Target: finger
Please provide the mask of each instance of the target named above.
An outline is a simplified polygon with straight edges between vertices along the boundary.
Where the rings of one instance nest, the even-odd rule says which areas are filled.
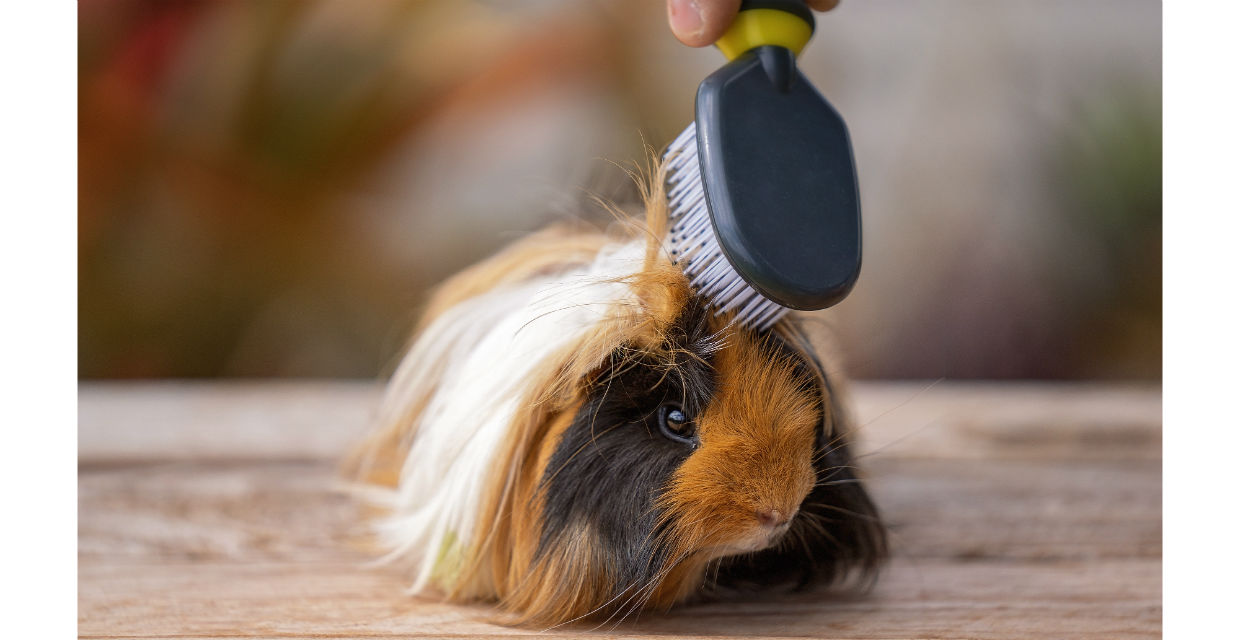
[[[819,11],[828,11],[834,8],[839,4],[839,0],[806,0],[812,9]]]
[[[668,0],[667,5],[669,24],[674,35],[684,44],[695,47],[707,46],[714,43],[725,31],[739,10],[740,0]]]

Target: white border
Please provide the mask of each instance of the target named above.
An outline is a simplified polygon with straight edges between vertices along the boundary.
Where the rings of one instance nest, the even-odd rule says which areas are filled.
[[[1240,394],[1240,331],[1236,257],[1240,252],[1240,195],[1240,153],[1238,85],[1240,50],[1237,46],[1240,12],[1232,2],[1181,2],[1164,3],[1164,610],[1164,636],[1171,638],[1223,637],[1235,634],[1234,606],[1237,593],[1237,481],[1240,411],[1234,402]]]
[[[71,637],[76,635],[76,290],[76,3],[51,1],[7,4],[0,40],[0,141],[0,200],[5,232],[0,235],[5,356],[0,371],[7,453],[2,469],[5,507],[3,601],[8,603],[5,629],[12,637]],[[1234,629],[1231,608],[1240,574],[1235,559],[1239,410],[1231,400],[1240,392],[1240,325],[1235,311],[1238,285],[1240,157],[1238,82],[1240,74],[1240,12],[1233,3],[1172,1],[1164,5],[1165,185],[1165,357],[1164,572],[1166,637],[1220,637]]]
[[[3,355],[0,359],[0,390],[4,456],[0,467],[3,513],[3,594],[6,636],[68,638],[76,636],[77,521],[76,480],[77,217],[76,3],[57,1],[6,4],[0,34],[0,222],[0,288]]]

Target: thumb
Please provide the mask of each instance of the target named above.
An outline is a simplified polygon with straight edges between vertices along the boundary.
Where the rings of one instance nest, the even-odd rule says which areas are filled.
[[[687,46],[698,47],[713,44],[726,30],[739,10],[740,0],[668,0],[667,7],[669,24],[675,37]]]

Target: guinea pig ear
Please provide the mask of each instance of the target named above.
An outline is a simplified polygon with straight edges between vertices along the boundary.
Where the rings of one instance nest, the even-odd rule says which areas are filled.
[[[639,306],[639,319],[632,335],[633,340],[638,346],[648,350],[660,350],[668,344],[667,333],[684,311],[693,296],[688,280],[680,269],[669,262],[655,262],[633,276],[630,282]]]
[[[645,223],[639,231],[646,237],[645,252],[641,270],[632,276],[629,283],[640,306],[643,324],[633,337],[640,346],[656,350],[666,344],[666,332],[681,315],[693,296],[688,278],[679,267],[673,264],[665,246],[668,223],[668,213],[664,187],[665,168],[653,150],[649,149],[649,162],[647,171],[633,176],[640,189],[645,210]]]

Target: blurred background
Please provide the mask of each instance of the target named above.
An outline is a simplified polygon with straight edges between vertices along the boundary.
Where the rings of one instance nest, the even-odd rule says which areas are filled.
[[[255,376],[375,377],[387,371],[407,337],[429,286],[529,231],[567,217],[605,224],[609,216],[591,203],[591,194],[623,201],[630,195],[621,165],[644,160],[644,145],[663,146],[691,120],[695,85],[724,60],[715,50],[682,47],[669,32],[660,0],[314,0],[258,1],[84,0],[79,5],[79,375],[84,378]],[[835,326],[852,375],[869,378],[1071,378],[1160,379],[1161,364],[1161,4],[1153,0],[847,0],[822,16],[801,66],[850,124],[860,176],[866,261],[855,293],[822,316]]]

